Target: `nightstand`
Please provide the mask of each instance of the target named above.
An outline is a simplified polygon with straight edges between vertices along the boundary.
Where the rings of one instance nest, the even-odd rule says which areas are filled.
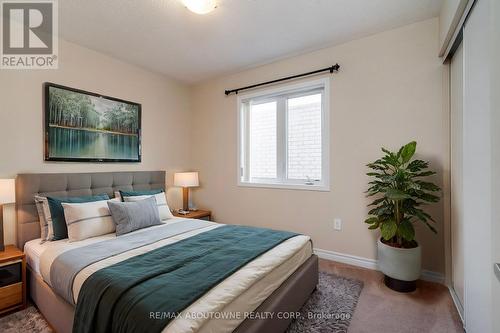
[[[187,214],[180,214],[176,211],[172,212],[175,217],[189,218],[194,219],[201,219],[210,221],[211,219],[211,211],[203,210],[197,210],[195,211],[191,211]]]
[[[0,314],[16,310],[24,309],[26,305],[26,265],[25,256],[23,252],[13,245],[6,245],[4,251],[0,252]]]

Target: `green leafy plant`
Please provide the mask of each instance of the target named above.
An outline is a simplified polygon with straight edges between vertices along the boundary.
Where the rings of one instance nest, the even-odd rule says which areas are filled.
[[[368,229],[376,229],[380,228],[383,242],[391,246],[406,248],[416,247],[414,223],[418,222],[425,223],[434,233],[438,233],[434,226],[435,222],[430,215],[423,210],[422,206],[440,201],[440,197],[436,195],[441,189],[432,182],[424,181],[425,178],[435,174],[435,172],[428,170],[428,162],[416,159],[412,159],[415,153],[417,143],[413,141],[401,147],[397,153],[381,148],[385,155],[381,158],[366,165],[372,170],[366,174],[374,179],[369,182],[370,186],[366,193],[368,197],[376,198],[368,207],[372,207],[369,212],[369,216],[364,222],[370,225]]]

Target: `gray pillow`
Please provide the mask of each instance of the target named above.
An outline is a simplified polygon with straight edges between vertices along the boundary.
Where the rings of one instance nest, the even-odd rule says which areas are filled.
[[[132,202],[118,202],[108,201],[108,206],[116,226],[116,235],[119,236],[139,229],[161,224],[162,223],[160,219],[155,197],[154,196],[143,200]]]

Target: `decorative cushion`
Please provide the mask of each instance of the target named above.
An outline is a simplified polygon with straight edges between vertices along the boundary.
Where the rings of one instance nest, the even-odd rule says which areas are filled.
[[[150,190],[130,191],[124,191],[120,190],[119,192],[121,197],[139,196],[148,195],[156,195],[154,194],[164,193],[164,190],[162,189],[152,189],[154,190]]]
[[[42,243],[53,238],[53,231],[52,220],[48,203],[47,198],[39,195],[35,195],[34,198],[39,218],[41,237],[41,241]]]
[[[174,217],[171,212],[169,207],[167,203],[165,191],[161,190],[149,190],[147,191],[136,191],[132,192],[124,191],[120,191],[120,197],[123,202],[131,202],[143,200],[150,197],[155,197],[159,213],[160,219],[163,221]]]
[[[139,201],[127,202],[108,201],[107,203],[116,226],[116,235],[119,236],[139,229],[161,224],[162,224],[157,207],[156,200],[153,196]]]
[[[52,240],[59,240],[63,239],[68,238],[68,232],[66,223],[64,215],[64,210],[61,203],[80,203],[98,201],[105,200],[109,200],[109,196],[106,194],[101,194],[103,195],[80,197],[58,198],[51,197],[47,197],[48,204],[50,209],[50,213],[52,220],[53,229],[54,235]]]
[[[107,204],[108,200],[98,201],[83,203],[61,203],[64,210],[64,214],[68,232],[68,237],[70,242],[77,241],[110,233],[115,232],[115,225]],[[117,198],[109,200],[109,201],[120,202]]]

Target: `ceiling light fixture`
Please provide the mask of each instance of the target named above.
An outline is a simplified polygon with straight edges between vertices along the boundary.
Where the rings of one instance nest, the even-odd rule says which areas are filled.
[[[208,13],[214,10],[217,6],[216,0],[182,0],[183,4],[191,11],[197,14],[203,15]]]

